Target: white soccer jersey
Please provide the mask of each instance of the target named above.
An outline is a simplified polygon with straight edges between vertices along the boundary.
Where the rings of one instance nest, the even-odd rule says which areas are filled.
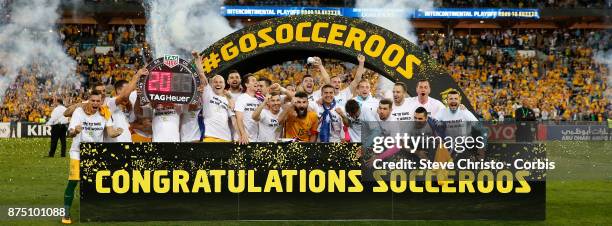
[[[180,136],[181,142],[185,142],[200,141],[200,132],[198,122],[198,114],[201,109],[189,110],[189,105],[183,105],[182,113],[180,119]]]
[[[244,93],[238,92],[239,93],[230,92],[230,95],[233,100],[237,100],[238,97]]]
[[[212,137],[229,141],[233,140],[231,132],[229,125],[230,119],[234,112],[230,110],[229,104],[229,100],[224,96],[217,95],[213,92],[211,87],[208,84],[204,89],[203,95],[202,96],[203,114],[205,129],[205,137]]]
[[[107,96],[107,97],[104,98],[103,103],[105,105],[109,102],[111,98]]]
[[[434,119],[445,124],[445,135],[450,136],[465,136],[471,134],[471,127],[473,123],[479,120],[468,110],[463,110],[459,109],[453,112],[448,108],[444,108],[435,115],[434,114]]]
[[[371,114],[376,115],[380,100],[370,95],[368,95],[365,99],[359,96],[354,97],[353,99],[357,101],[359,104],[362,112],[367,111]]]
[[[342,90],[334,97],[336,101],[336,106],[341,107],[344,112],[345,106],[347,101],[352,98],[352,93],[349,87],[346,88]]]
[[[321,94],[321,90],[317,90],[312,93],[313,94],[308,95],[308,100],[311,102],[313,102],[317,103],[315,102],[320,99],[322,95]]]
[[[368,122],[372,122],[377,120],[375,116],[370,113],[372,112],[366,111],[365,112],[361,112],[359,116],[357,118],[353,118],[347,115],[347,120],[348,118],[349,124],[348,131],[350,136],[351,142],[361,142],[361,135],[363,123],[364,124]]]
[[[152,132],[153,130],[152,138],[152,142],[180,142],[180,118],[181,110],[182,106],[178,106],[166,107],[159,107],[156,109],[154,109],[152,123]]]
[[[128,118],[128,121],[131,123],[135,121],[136,120],[136,116],[134,112],[135,104],[138,97],[137,91],[132,91],[129,96],[129,100],[132,106],[132,109]]]
[[[243,121],[247,134],[248,132],[249,141],[254,143],[257,139],[258,133],[258,123],[252,119],[252,114],[255,110],[261,103],[256,97],[251,96],[245,93],[238,97],[235,103],[235,112],[243,112]]]
[[[336,101],[336,106],[340,107],[344,110],[346,102],[350,99],[352,98],[352,93],[349,87],[347,87],[339,92],[338,95],[335,95],[334,98]],[[322,94],[320,89],[316,91],[312,93],[314,94],[309,95],[309,105],[312,109],[316,109],[318,104],[317,103],[318,100],[322,98]]]
[[[117,137],[113,138],[109,137],[105,135],[105,142],[132,142],[131,135],[129,131],[129,123],[130,111],[126,112],[121,109],[121,108],[117,106],[116,101],[117,97],[113,97],[108,100],[107,105],[111,114],[113,124],[115,128],[122,128],[123,130],[122,134]]]
[[[74,137],[70,149],[70,158],[73,159],[80,160],[80,142],[103,142],[104,136],[104,128],[113,125],[112,120],[107,120],[97,112],[92,115],[87,115],[82,108],[78,107],[73,113],[69,125],[69,129],[75,129],[77,125],[81,125],[82,131]]]
[[[385,136],[390,136],[394,137],[398,135],[399,134],[401,135],[404,130],[405,132],[405,127],[403,130],[402,126],[406,126],[401,123],[399,123],[395,122],[393,116],[391,115],[390,114],[386,120],[382,120],[378,114],[375,115],[378,127]]]
[[[424,107],[427,111],[430,116],[436,115],[439,111],[445,108],[445,105],[441,102],[431,97],[428,97],[428,101],[424,104],[422,104],[418,101],[418,97],[410,97],[405,100],[405,102],[408,102],[411,114],[412,115],[418,107]]]
[[[329,109],[330,113],[326,120],[330,122],[330,135],[329,142],[339,142],[344,138],[344,134],[342,118],[341,117],[335,110],[336,107],[340,107],[337,104],[335,108],[333,109]],[[318,132],[321,133],[321,128],[323,121],[323,117],[324,107],[320,105],[317,105],[316,111],[319,119]],[[317,141],[320,141],[318,136]]]
[[[318,90],[316,91],[315,91],[311,94],[308,97],[308,103],[309,101],[308,107],[316,111],[317,107],[317,102],[321,97],[321,92],[322,91]]]
[[[278,114],[274,114],[269,110],[264,108],[260,114],[260,119],[258,123],[259,131],[257,141],[260,142],[277,142],[281,135],[282,128],[280,126],[278,121],[278,117],[282,110],[277,113]]]
[[[414,111],[408,102],[405,98],[403,102],[401,105],[396,105],[395,101],[393,103],[391,115],[392,119],[390,120],[399,121],[411,121],[414,114]]]

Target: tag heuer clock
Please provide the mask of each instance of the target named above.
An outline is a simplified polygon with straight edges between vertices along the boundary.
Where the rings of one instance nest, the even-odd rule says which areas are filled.
[[[180,59],[178,55],[166,55],[162,58],[159,58],[150,63],[147,68],[149,72],[148,76],[141,77],[138,86],[143,95],[139,97],[143,105],[151,102],[160,103],[193,104],[198,102],[200,95],[196,88],[200,85],[199,76],[197,72],[190,62]]]

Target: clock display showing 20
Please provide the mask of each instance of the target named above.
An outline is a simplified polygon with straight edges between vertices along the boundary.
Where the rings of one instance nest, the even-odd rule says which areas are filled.
[[[162,94],[185,95],[190,95],[193,91],[193,79],[191,74],[183,73],[177,73],[161,71],[151,71],[146,83],[146,92],[150,94]]]
[[[139,97],[141,105],[145,105],[151,103],[163,103],[186,104],[196,104],[199,100],[200,95],[196,90],[200,82],[199,77],[190,63],[182,59],[175,57],[173,61],[169,62],[165,62],[163,57],[155,60],[147,66],[149,73],[147,76],[141,77],[138,86],[142,93]]]

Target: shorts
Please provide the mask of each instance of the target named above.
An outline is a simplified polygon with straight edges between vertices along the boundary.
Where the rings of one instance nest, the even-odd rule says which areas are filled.
[[[206,137],[201,141],[206,142],[212,142],[210,143],[219,142],[230,142],[230,141],[218,138],[212,137]]]
[[[69,168],[69,175],[68,180],[80,180],[80,160],[72,159],[70,159]]]
[[[131,136],[132,140],[132,142],[136,142],[134,143],[141,142],[152,142],[152,138],[150,137],[146,137],[141,135],[137,133],[133,133]]]

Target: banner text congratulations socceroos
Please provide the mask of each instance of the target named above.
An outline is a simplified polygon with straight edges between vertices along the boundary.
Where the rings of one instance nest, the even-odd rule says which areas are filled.
[[[259,185],[256,181],[256,170],[198,170],[192,178],[188,171],[180,170],[156,170],[132,171],[120,170],[112,172],[107,170],[101,170],[96,173],[96,192],[121,194],[128,193],[217,193],[225,191],[236,193],[247,192],[251,193],[266,192],[310,192],[314,193],[329,192],[364,192],[364,187],[361,180],[362,170],[273,170],[265,171],[265,183]],[[399,193],[403,192],[454,193],[489,193],[495,190],[500,193],[528,193],[532,190],[525,178],[531,174],[527,171],[512,172],[508,170],[495,171],[483,170],[477,172],[471,171],[447,171],[441,173],[431,170],[417,170],[408,172],[400,170],[389,171],[383,170],[375,170],[372,177],[376,180],[376,185],[372,187],[372,192],[392,192]],[[386,182],[382,177],[389,178]],[[110,179],[110,183],[104,183]]]

